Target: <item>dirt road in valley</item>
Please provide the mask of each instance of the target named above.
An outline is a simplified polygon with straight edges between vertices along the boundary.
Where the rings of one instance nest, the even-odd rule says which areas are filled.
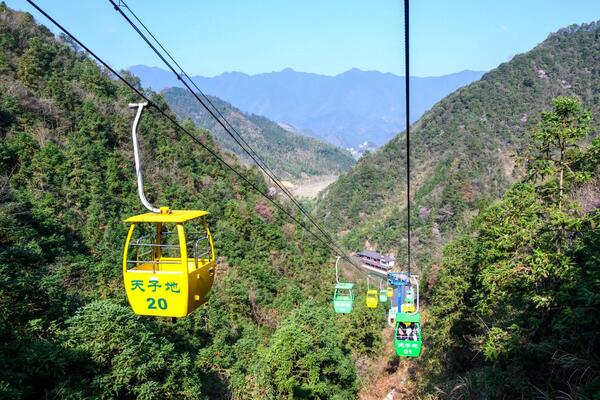
[[[304,181],[294,184],[291,188],[293,194],[298,197],[303,197],[314,198],[320,191],[324,189],[336,180],[338,176],[336,175],[327,175],[321,176],[313,177]]]

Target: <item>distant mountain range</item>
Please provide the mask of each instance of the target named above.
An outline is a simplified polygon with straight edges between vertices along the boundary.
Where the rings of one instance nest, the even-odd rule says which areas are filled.
[[[257,153],[275,173],[278,177],[296,182],[309,177],[324,175],[337,175],[350,169],[356,163],[350,153],[342,149],[317,138],[309,137],[299,132],[295,132],[289,127],[270,120],[266,117],[244,113],[230,104],[214,96],[209,96],[210,101],[244,139]],[[252,161],[241,148],[210,115],[191,94],[187,89],[173,87],[161,91],[169,106],[179,117],[189,118],[199,127],[209,130],[220,145],[226,150],[247,161]]]
[[[358,150],[360,145],[369,142],[377,146],[385,144],[403,128],[405,116],[404,91],[404,77],[386,73],[353,69],[335,76],[329,76],[300,72],[288,68],[281,71],[252,75],[236,72],[231,72],[208,78],[199,76],[192,77],[195,83],[207,94],[219,97],[245,112],[258,114],[324,139],[335,145]],[[411,121],[415,121],[438,101],[458,88],[481,78],[483,71],[463,71],[457,73],[436,77],[411,77]],[[182,87],[181,83],[170,72],[154,67],[137,65],[130,68],[131,72],[140,77],[143,85],[158,91],[171,87]]]
[[[528,145],[529,132],[538,123],[541,113],[549,109],[553,98],[560,95],[575,95],[593,114],[595,131],[598,135],[596,116],[600,115],[600,74],[597,67],[600,63],[600,22],[578,26],[574,25],[550,35],[545,41],[526,53],[517,55],[484,75],[481,79],[457,90],[436,104],[413,125],[411,140],[411,184],[413,215],[415,252],[420,254],[418,263],[429,265],[439,259],[431,256],[432,250],[439,249],[458,230],[462,229],[478,210],[498,198],[522,172],[515,162],[515,155],[523,155]],[[403,251],[402,239],[406,237],[405,188],[406,166],[404,133],[400,133],[387,144],[359,161],[351,171],[343,175],[323,193],[316,207],[318,220],[333,230],[345,233],[343,240],[351,250],[362,249],[367,243],[383,251],[397,253]]]

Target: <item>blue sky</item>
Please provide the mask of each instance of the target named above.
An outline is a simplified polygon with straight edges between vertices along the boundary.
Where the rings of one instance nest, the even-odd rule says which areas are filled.
[[[276,71],[289,67],[300,71],[334,75],[353,68],[403,74],[403,0],[245,0],[193,1],[126,0],[128,4],[172,53],[189,74],[212,76],[228,71],[239,71],[251,74]],[[457,0],[412,0],[411,7],[411,74],[417,76],[435,76],[465,70],[489,70],[518,53],[527,51],[546,38],[549,33],[571,24],[600,20],[600,0]],[[37,0],[37,3],[101,56],[119,69],[138,64],[163,66],[106,0]],[[23,0],[6,0],[10,7],[31,12],[37,20],[49,26],[48,22]]]

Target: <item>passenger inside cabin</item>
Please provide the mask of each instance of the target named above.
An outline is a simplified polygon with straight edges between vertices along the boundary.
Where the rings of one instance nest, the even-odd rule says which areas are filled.
[[[417,334],[417,330],[416,326],[414,322],[412,322],[407,329],[407,340],[414,340],[416,341],[418,339]]]
[[[407,329],[406,325],[402,322],[400,322],[399,325],[398,329],[397,334],[398,339],[403,340],[407,340]]]
[[[408,326],[405,331],[405,340],[412,340],[412,328],[409,326]]]

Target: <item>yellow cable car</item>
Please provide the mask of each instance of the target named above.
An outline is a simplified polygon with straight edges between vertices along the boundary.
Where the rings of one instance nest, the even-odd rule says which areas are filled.
[[[377,289],[370,289],[367,291],[366,300],[366,304],[368,308],[376,308],[378,305],[378,293]]]
[[[401,313],[413,313],[416,311],[416,307],[415,304],[402,304],[401,309]]]
[[[188,315],[207,300],[213,283],[216,265],[212,237],[205,219],[207,212],[198,210],[169,210],[161,207],[161,214],[149,213],[129,217],[126,221],[131,224],[127,238],[123,258],[123,272],[125,288],[130,305],[136,314],[169,317],[183,317]]]
[[[393,288],[388,286],[387,289],[387,297],[390,298],[393,296]]]
[[[213,284],[216,266],[213,241],[206,219],[208,212],[200,210],[171,210],[167,207],[156,208],[147,201],[144,193],[141,161],[136,131],[143,109],[148,103],[130,104],[130,108],[138,108],[132,129],[132,136],[138,191],[141,202],[151,212],[130,217],[126,221],[130,226],[125,245],[122,263],[124,282],[128,300],[135,314],[168,317],[184,317],[207,301]]]

